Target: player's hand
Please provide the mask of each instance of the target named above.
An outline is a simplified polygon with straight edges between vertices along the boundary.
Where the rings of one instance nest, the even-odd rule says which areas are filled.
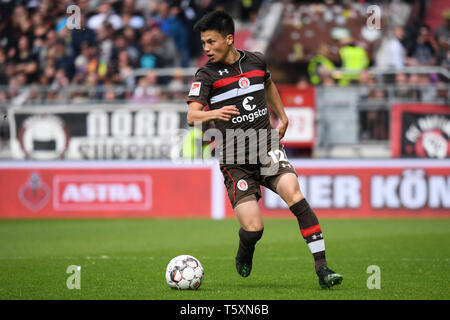
[[[239,115],[240,113],[238,109],[235,105],[228,105],[230,106],[225,106],[219,109],[213,110],[213,111],[215,114],[215,119],[221,120],[224,121],[229,121],[233,115]]]
[[[289,122],[287,118],[286,120],[282,121],[280,121],[276,129],[278,131],[279,135],[279,140],[281,140],[284,136],[286,132]]]

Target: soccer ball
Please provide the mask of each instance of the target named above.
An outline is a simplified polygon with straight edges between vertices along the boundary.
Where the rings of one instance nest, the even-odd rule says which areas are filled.
[[[203,268],[201,264],[195,257],[188,255],[181,255],[172,259],[167,266],[165,275],[166,281],[169,286],[174,289],[188,289],[195,290],[199,288],[202,282],[204,276],[204,272]]]

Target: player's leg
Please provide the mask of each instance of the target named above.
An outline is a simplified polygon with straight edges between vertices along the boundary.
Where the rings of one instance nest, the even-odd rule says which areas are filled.
[[[235,213],[242,228],[248,231],[259,231],[263,229],[263,220],[257,202],[256,195],[249,195],[238,202],[234,208]]]
[[[292,173],[285,173],[280,175],[275,183],[275,191],[286,203],[289,207],[292,213],[296,216],[302,236],[306,241],[314,257],[316,271],[323,265],[327,264],[325,256],[325,251],[324,242],[319,222],[314,212],[310,207],[300,190],[297,176]]]
[[[276,177],[273,182],[275,191],[288,205],[292,213],[296,216],[302,236],[305,240],[313,256],[315,263],[315,269],[319,279],[319,284],[323,287],[330,287],[337,284],[341,284],[342,276],[334,272],[328,268],[325,253],[325,245],[323,236],[318,219],[301,192],[296,173],[287,172]]]
[[[238,233],[239,237],[239,244],[236,259],[236,269],[241,276],[246,277],[250,275],[252,264],[253,255],[256,243],[261,237],[263,233],[263,224],[262,217],[257,202],[261,196],[259,183],[254,179],[254,170],[248,166],[231,167],[221,166],[221,170],[224,176],[224,182],[227,189],[229,199],[239,221],[241,226]]]
[[[257,199],[255,195],[251,195],[241,199],[234,208],[236,215],[241,226],[239,230],[239,245],[237,254],[235,259],[237,272],[243,277],[247,277],[250,275],[252,267],[253,255],[255,250],[255,246],[257,242],[262,236],[264,228],[262,216],[257,203]]]

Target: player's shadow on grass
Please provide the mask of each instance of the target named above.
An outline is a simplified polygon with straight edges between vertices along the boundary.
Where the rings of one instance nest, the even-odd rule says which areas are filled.
[[[327,289],[323,289],[315,282],[311,282],[306,280],[304,281],[299,281],[291,283],[287,283],[277,284],[269,281],[265,282],[257,282],[239,283],[239,287],[243,289],[256,290],[265,290],[269,291],[284,290],[300,290],[298,289],[304,290],[323,291],[327,291]],[[332,290],[338,290],[342,289],[342,286],[337,286],[330,289]]]
[[[285,288],[286,289],[294,289],[302,287],[304,287],[302,282],[294,283],[289,283],[277,284],[272,282],[274,281],[259,281],[255,282],[251,282],[239,283],[239,287],[241,288],[256,289],[263,290],[261,289],[273,290],[278,288],[281,289]]]

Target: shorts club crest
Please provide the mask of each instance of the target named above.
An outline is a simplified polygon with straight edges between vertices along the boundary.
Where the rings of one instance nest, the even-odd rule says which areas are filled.
[[[246,180],[242,179],[238,181],[237,184],[238,189],[242,191],[246,191],[248,188],[248,184]]]

